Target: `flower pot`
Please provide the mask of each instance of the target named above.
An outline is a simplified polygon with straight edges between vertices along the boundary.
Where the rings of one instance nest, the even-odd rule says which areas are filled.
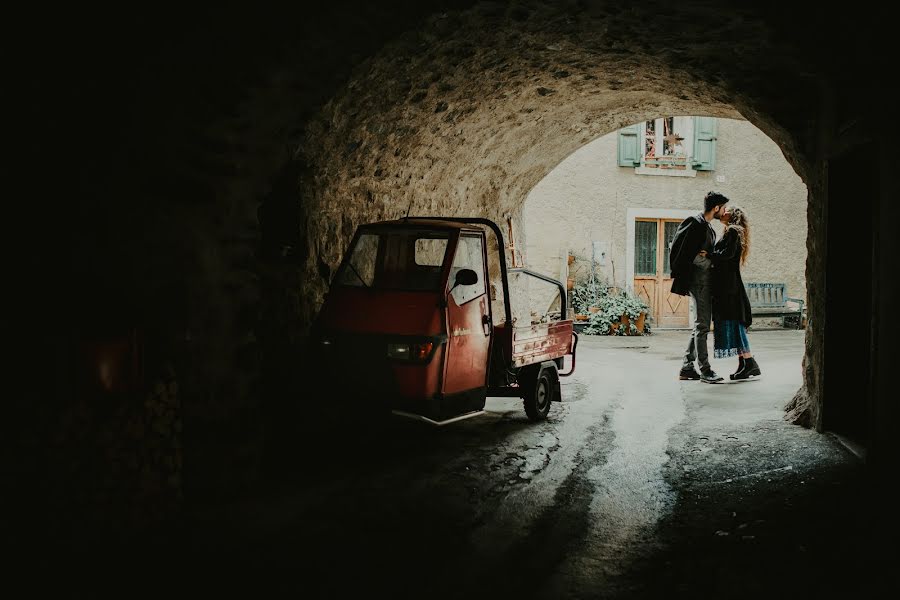
[[[568,255],[567,264],[570,265],[574,264],[575,260],[575,256],[571,254]]]
[[[572,277],[568,277],[567,280],[566,284],[567,286],[567,290],[571,290],[574,289],[575,283],[575,279]]]
[[[578,321],[586,321],[589,319],[589,315],[583,314],[576,314],[575,316],[575,320]]]
[[[635,322],[635,325],[637,332],[633,334],[629,331],[629,335],[643,335],[646,316],[646,312],[641,312],[638,318]]]
[[[599,312],[600,308],[601,307],[593,306],[592,306],[588,308],[588,309],[590,313],[595,313]]]

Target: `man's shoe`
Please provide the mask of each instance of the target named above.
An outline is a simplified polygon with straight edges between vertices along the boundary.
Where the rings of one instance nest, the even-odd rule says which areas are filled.
[[[705,383],[713,384],[722,382],[723,378],[710,369],[701,372],[700,380]]]
[[[744,369],[734,375],[733,379],[736,381],[758,379],[761,375],[761,370],[754,357],[746,358]]]
[[[701,380],[701,375],[696,370],[693,366],[689,368],[682,368],[679,374],[679,380]]]

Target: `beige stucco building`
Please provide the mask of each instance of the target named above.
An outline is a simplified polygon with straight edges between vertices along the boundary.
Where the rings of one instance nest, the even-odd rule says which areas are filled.
[[[746,210],[752,223],[752,251],[743,272],[745,282],[785,283],[787,295],[805,299],[806,229],[807,189],[785,159],[777,145],[749,122],[725,119],[674,117],[636,125],[597,139],[570,155],[529,193],[522,216],[524,244],[521,257],[530,268],[562,280],[574,274],[577,282],[589,277],[593,255],[595,273],[611,284],[637,292],[652,304],[656,326],[688,326],[687,303],[677,305],[681,297],[668,294],[667,245],[679,221],[701,211],[705,193],[715,189]],[[543,289],[532,292],[532,306],[546,305]],[[577,256],[575,264],[567,268],[567,254]],[[721,224],[713,223],[720,235]]]

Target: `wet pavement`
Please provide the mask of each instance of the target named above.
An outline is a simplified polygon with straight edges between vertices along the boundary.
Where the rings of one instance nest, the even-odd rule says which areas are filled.
[[[197,568],[179,590],[286,593],[302,597],[356,597],[360,596],[569,598],[814,596],[852,588],[860,571],[867,526],[862,513],[862,463],[833,437],[784,423],[782,408],[801,385],[802,331],[751,331],[750,340],[764,375],[760,381],[714,385],[676,380],[687,332],[658,332],[646,337],[581,337],[576,375],[563,382],[562,402],[553,406],[547,422],[529,423],[517,399],[488,399],[488,414],[441,428],[398,420],[359,438],[332,437],[331,445],[311,444],[298,450],[292,478],[266,493],[195,514],[181,550],[209,565],[208,573]],[[727,377],[737,359],[712,362]]]

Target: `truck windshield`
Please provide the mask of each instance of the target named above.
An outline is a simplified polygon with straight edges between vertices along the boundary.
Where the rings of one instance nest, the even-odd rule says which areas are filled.
[[[335,277],[334,284],[348,286],[417,291],[437,291],[441,283],[442,274],[449,241],[449,234],[435,231],[389,230],[385,231],[367,231],[358,236],[354,245],[350,250],[346,261]]]

